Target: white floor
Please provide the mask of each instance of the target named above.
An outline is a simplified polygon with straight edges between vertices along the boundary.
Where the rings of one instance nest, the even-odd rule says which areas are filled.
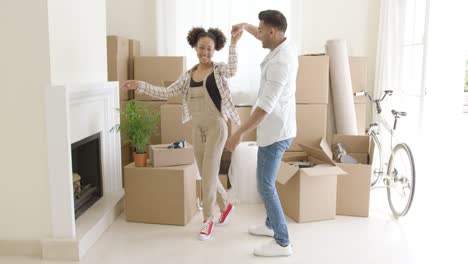
[[[406,217],[397,221],[391,216],[387,207],[385,191],[374,190],[372,194],[372,209],[370,218],[337,217],[336,220],[302,224],[298,224],[288,219],[291,239],[293,243],[294,256],[287,258],[260,258],[252,255],[252,249],[270,238],[250,236],[246,231],[249,224],[262,222],[265,210],[259,205],[243,205],[236,208],[230,224],[217,228],[211,241],[201,242],[196,239],[201,220],[200,212],[194,217],[190,224],[184,227],[130,223],[125,221],[124,213],[118,219],[95,245],[81,263],[117,264],[122,263],[255,263],[385,263],[467,263],[468,259],[464,251],[468,246],[467,239],[468,235],[462,221],[454,221],[454,215],[446,215],[442,212],[435,210],[433,215],[425,214],[417,207]],[[22,257],[2,257],[0,263],[16,264],[63,263]]]
[[[268,240],[267,238],[249,236],[246,230],[250,224],[263,222],[265,209],[259,205],[243,205],[236,208],[230,224],[216,229],[212,240],[204,242],[196,240],[201,221],[201,213],[197,214],[188,226],[184,227],[127,223],[123,214],[97,242],[81,263],[89,264],[150,263],[280,263],[357,263],[361,264],[374,263],[384,264],[389,263],[468,263],[468,167],[466,151],[468,144],[468,114],[463,121],[464,125],[458,138],[445,138],[448,142],[457,141],[457,148],[446,148],[446,152],[434,151],[436,145],[444,145],[444,139],[435,135],[424,141],[427,145],[426,151],[418,156],[416,160],[424,168],[417,172],[417,189],[412,209],[406,217],[395,221],[388,207],[385,190],[374,190],[371,194],[371,213],[369,218],[339,217],[335,220],[302,224],[298,224],[288,219],[290,234],[293,245],[294,255],[288,258],[260,258],[251,255],[254,247]],[[0,264],[60,264],[61,262],[22,257],[0,257]],[[441,140],[430,141],[433,137]],[[457,154],[454,149],[460,150]]]

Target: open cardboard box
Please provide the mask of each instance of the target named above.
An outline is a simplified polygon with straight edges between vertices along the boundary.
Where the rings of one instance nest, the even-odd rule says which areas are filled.
[[[337,175],[343,175],[347,172],[336,166],[332,159],[332,153],[330,148],[323,137],[315,147],[300,144],[305,155],[292,155],[283,159],[281,163],[276,182],[277,189],[285,214],[292,218],[297,222],[307,222],[323,220],[334,219],[336,215],[336,197]],[[301,161],[307,160],[317,165],[307,168],[299,168],[289,163],[295,161]]]
[[[372,161],[373,145],[370,145],[369,137],[365,135],[364,136],[346,135],[334,135],[333,140],[334,144],[339,142],[343,144],[348,154],[357,160],[359,164],[336,163],[336,165],[347,172],[347,175],[342,175],[338,176],[337,187],[337,198],[336,215],[342,215],[366,217],[369,215],[370,189],[370,184],[372,168]]]

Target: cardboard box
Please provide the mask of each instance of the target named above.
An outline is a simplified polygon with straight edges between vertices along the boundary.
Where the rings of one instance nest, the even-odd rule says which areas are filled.
[[[166,87],[173,82],[178,79],[180,75],[186,71],[186,57],[153,56],[140,56],[134,58],[134,75],[135,79],[149,83],[157,86]],[[140,100],[157,100],[159,99],[148,96],[140,94],[135,94],[135,99]]]
[[[161,106],[161,139],[162,143],[169,144],[181,140],[185,140],[190,143],[193,144],[192,135],[192,125],[190,121],[188,123],[182,124],[182,111],[183,113],[182,105],[172,104],[166,104]]]
[[[222,153],[220,165],[220,169],[219,173],[222,174],[228,174],[229,169],[231,162],[232,153],[226,149],[223,149],[223,153]]]
[[[359,135],[365,135],[367,129],[370,123],[367,120],[367,111],[369,104],[365,103],[355,103],[354,105],[355,109],[357,126],[357,131]],[[327,114],[328,118],[327,125],[327,134],[326,138],[328,144],[332,144],[333,135],[337,133],[335,121],[335,118],[332,100],[331,99],[328,105]]]
[[[237,106],[235,107],[239,115],[241,123],[242,124],[247,121],[247,120],[250,116],[252,111],[252,106]],[[256,129],[254,129],[248,133],[243,137],[242,141],[256,141]],[[229,136],[233,134],[240,126],[229,120],[228,125],[228,134]]]
[[[137,104],[139,104],[153,112],[158,113],[161,115],[161,107],[167,102],[163,101],[137,101]],[[161,138],[161,116],[156,124],[156,128],[151,137],[150,140],[149,144],[151,145],[160,144],[162,143]]]
[[[159,113],[160,115],[160,110],[161,106],[165,104],[165,101],[137,101],[136,104],[141,105],[141,106],[146,108],[150,111],[152,112]],[[149,144],[152,145],[157,144],[161,144],[161,120],[160,118],[156,124],[156,128],[152,135],[151,136]],[[120,110],[122,111],[126,111],[126,108],[128,101],[120,101]],[[121,134],[121,139],[122,145],[126,144],[129,142],[125,142],[125,138]],[[123,119],[121,117],[120,124],[124,124],[125,123]]]
[[[122,168],[127,165],[133,162],[133,154],[131,148],[129,144],[127,144],[121,147],[121,160]]]
[[[363,103],[354,103],[355,107],[357,126],[359,136],[360,135],[363,135],[367,132],[365,132],[369,125],[367,121],[367,105],[369,104]]]
[[[229,186],[228,181],[228,175],[226,174],[220,174],[219,177],[219,179],[225,190],[227,191]]]
[[[176,166],[191,164],[195,161],[194,151],[192,146],[188,144],[185,148],[175,149],[168,149],[169,144],[161,144],[157,145],[149,145],[150,151],[150,159],[152,163],[153,167],[157,167]]]
[[[182,104],[183,102],[183,95],[176,95],[178,96],[169,97],[167,101],[168,104]],[[176,81],[165,81],[165,86],[163,87],[167,87]]]
[[[296,104],[328,104],[329,84],[329,57],[324,55],[317,56],[315,55],[303,55],[298,57],[299,65],[296,82]]]
[[[127,101],[120,101],[119,111],[120,119],[120,125],[121,125],[125,124],[125,120],[122,117],[122,112],[126,111]],[[122,146],[128,144],[128,142],[125,142],[125,139],[123,134],[122,133],[120,134],[121,140],[121,144]],[[125,165],[127,165],[126,163]]]
[[[168,98],[167,103],[170,104],[182,104],[183,102],[183,96],[181,95],[177,95],[179,96],[176,96]]]
[[[133,162],[133,153],[132,149],[129,144],[128,144],[121,147],[121,155],[122,181],[122,187],[125,187],[124,176],[124,167],[132,162]]]
[[[124,167],[125,175],[125,209],[127,221],[132,222],[178,225],[185,225],[190,222],[196,211],[196,174],[194,164],[188,165],[156,168],[152,167],[138,168],[132,163]]]
[[[349,57],[350,70],[353,92],[365,90],[372,94],[372,91],[368,90],[368,82],[367,77],[368,79],[367,73],[368,57]],[[363,96],[355,98],[355,103],[368,103],[368,98]]]
[[[107,36],[107,55],[108,77],[108,81],[117,81],[121,82],[127,80],[128,80],[129,43],[128,39],[122,37],[116,36]],[[128,100],[129,98],[128,92],[121,90],[120,93],[120,100]]]
[[[345,148],[349,155],[350,155],[359,161],[364,162],[364,164],[352,164],[336,163],[340,168],[347,172],[347,175],[342,175],[338,176],[337,187],[336,215],[342,215],[368,217],[369,213],[370,192],[370,188],[372,165],[372,160],[369,159],[369,150],[371,149],[369,146],[369,136],[334,135],[333,142],[335,143],[339,142],[344,144]]]
[[[285,152],[282,158],[283,161],[293,161],[297,160],[297,158],[307,159],[308,157],[307,153],[305,152]]]
[[[297,135],[290,147],[287,151],[302,151],[302,148],[298,144],[299,142],[305,145],[312,145],[316,142],[321,140],[319,139],[326,137],[327,133],[327,104],[310,104],[308,105],[296,105],[296,113]]]
[[[129,53],[128,72],[128,79],[130,80],[134,80],[134,57],[142,55],[140,53],[140,42],[137,40],[130,39],[129,42]]]
[[[323,220],[334,219],[336,214],[336,197],[337,175],[346,174],[346,172],[336,166],[332,160],[332,156],[330,148],[323,138],[315,147],[310,147],[302,145],[303,151],[307,153],[308,160],[318,165],[308,168],[299,168],[289,164],[290,161],[302,161],[303,157],[290,158],[289,161],[282,161],[280,167],[276,181],[276,185],[283,209],[286,214],[297,222],[307,222]]]

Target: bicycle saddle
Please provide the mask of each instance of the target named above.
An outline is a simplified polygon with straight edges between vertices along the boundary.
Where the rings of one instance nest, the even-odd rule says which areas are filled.
[[[406,112],[401,112],[394,110],[391,111],[393,116],[396,118],[402,117],[406,116]]]

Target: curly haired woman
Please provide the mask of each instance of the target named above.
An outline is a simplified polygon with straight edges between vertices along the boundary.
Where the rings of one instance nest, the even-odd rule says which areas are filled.
[[[187,37],[188,44],[195,49],[199,62],[189,70],[181,75],[176,82],[166,88],[156,86],[140,81],[127,81],[122,84],[122,88],[162,99],[182,94],[183,98],[183,123],[192,120],[192,128],[193,142],[197,164],[202,178],[203,209],[204,221],[199,234],[200,240],[208,240],[212,235],[214,223],[214,208],[217,201],[221,214],[215,225],[222,225],[226,223],[233,209],[233,205],[227,201],[226,192],[219,180],[220,160],[227,137],[228,131],[226,121],[230,119],[239,125],[240,120],[233,103],[227,79],[235,75],[237,68],[237,62],[236,45],[242,34],[231,35],[228,63],[212,62],[213,53],[222,49],[226,42],[226,37],[219,29],[213,28],[207,30],[197,27],[190,30]]]

